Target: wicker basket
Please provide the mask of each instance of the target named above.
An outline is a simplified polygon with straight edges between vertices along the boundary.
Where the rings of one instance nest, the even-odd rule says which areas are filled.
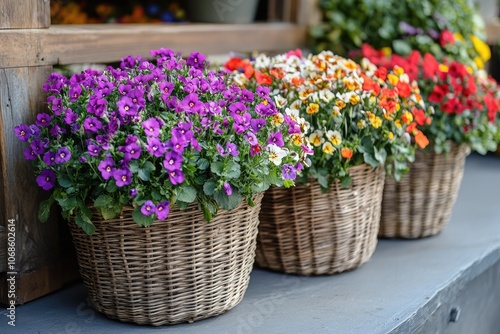
[[[435,235],[441,232],[450,220],[452,209],[457,197],[464,170],[465,160],[470,151],[467,145],[452,145],[452,151],[447,154],[434,154],[432,147],[430,152],[417,151],[415,162],[410,166],[410,171],[400,182],[387,178],[384,191],[382,214],[379,236],[386,238],[405,238],[410,239],[421,238]]]
[[[328,193],[323,193],[318,183],[314,181],[304,186],[297,186],[289,189],[279,188],[272,188],[265,192],[260,217],[259,233],[257,239],[256,264],[261,267],[281,272],[306,275],[332,274],[354,269],[369,260],[376,247],[381,207],[381,202],[385,173],[381,167],[374,169],[366,164],[349,169],[354,183],[350,188],[343,189],[338,182],[332,185]]]
[[[234,210],[219,212],[209,224],[204,221],[202,212],[192,205],[183,211],[174,208],[167,221],[157,221],[149,228],[140,227],[131,218],[131,209],[124,209],[121,219],[103,220],[95,211],[93,219],[97,229],[93,236],[88,236],[74,223],[69,223],[76,249],[81,275],[94,307],[109,317],[127,322],[156,325],[190,322],[224,313],[240,302],[246,290],[254,260],[259,211],[262,198],[261,194],[255,197],[255,207],[249,207],[245,202]]]

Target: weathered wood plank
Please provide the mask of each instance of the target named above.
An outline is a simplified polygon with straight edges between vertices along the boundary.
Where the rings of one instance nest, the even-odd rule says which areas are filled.
[[[0,29],[38,28],[46,28],[50,26],[50,1],[46,0],[2,0],[0,3]]]
[[[485,28],[486,28],[487,42],[491,45],[495,45],[499,43],[500,41],[500,19],[495,19],[487,22]]]
[[[48,29],[38,30],[0,30],[0,68],[97,62],[110,62],[117,61],[127,55],[138,55],[149,56],[149,50],[163,47],[170,48],[188,55],[191,51],[197,51],[209,54],[220,54],[232,51],[246,52],[257,51],[284,51],[294,48],[305,46],[307,35],[306,28],[288,23],[258,23],[239,25],[195,24],[183,25],[92,25],[70,26],[53,26]]]
[[[296,23],[300,25],[307,26],[309,27],[321,23],[321,11],[319,5],[319,0],[298,0],[298,7]]]

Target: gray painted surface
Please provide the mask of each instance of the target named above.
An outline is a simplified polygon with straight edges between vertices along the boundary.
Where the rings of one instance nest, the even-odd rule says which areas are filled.
[[[473,334],[500,334],[498,323],[500,304],[500,276],[499,272],[500,250],[500,158],[492,156],[470,156],[467,161],[465,175],[451,222],[440,235],[420,240],[381,240],[371,261],[355,271],[333,276],[313,277],[299,277],[255,269],[252,274],[250,285],[242,302],[226,314],[194,323],[155,328],[117,322],[94,312],[88,306],[85,289],[80,284],[17,308],[16,328],[8,327],[4,309],[0,313],[0,333],[44,334],[61,333],[108,333],[112,334],[145,333],[288,333],[467,333],[467,329],[474,328]],[[450,308],[456,305],[462,306],[460,316],[457,323],[448,323]],[[474,326],[481,321],[486,323],[481,326]],[[464,328],[462,332],[453,329]]]

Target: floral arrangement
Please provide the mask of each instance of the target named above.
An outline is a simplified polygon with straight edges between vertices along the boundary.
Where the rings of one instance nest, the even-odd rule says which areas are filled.
[[[366,163],[372,166],[387,165],[387,171],[398,179],[408,170],[407,162],[414,159],[414,147],[410,134],[422,148],[427,145],[427,139],[418,129],[415,122],[416,117],[429,120],[422,107],[418,87],[400,67],[388,72],[385,68],[378,68],[365,59],[360,65],[351,60],[336,55],[328,51],[303,57],[299,49],[291,52],[273,57],[261,55],[252,60],[235,57],[229,60],[225,66],[232,71],[234,81],[244,87],[267,86],[277,106],[298,121],[301,128],[305,131],[314,154],[310,157],[310,161],[301,181],[306,182],[308,176],[316,178],[325,190],[336,178],[341,180],[343,186],[348,186],[351,181],[348,171],[350,167]],[[296,144],[302,144],[302,138],[295,138]]]
[[[55,73],[50,76],[43,87],[47,93],[48,112],[37,114],[35,125],[21,124],[15,128],[16,137],[29,144],[24,153],[27,160],[33,161],[38,185],[45,190],[52,190],[50,198],[41,204],[39,218],[43,221],[47,219],[53,201],[59,204],[66,219],[74,216],[77,224],[90,234],[95,230],[88,205],[93,205],[106,220],[117,216],[124,206],[134,206],[133,217],[139,225],[148,226],[156,219],[166,219],[173,204],[183,209],[191,202],[197,201],[207,221],[221,208],[232,209],[245,199],[252,205],[252,196],[267,189],[270,185],[292,186],[307,153],[300,147],[294,146],[294,140],[303,140],[298,118],[294,120],[279,111],[265,87],[241,88],[231,82],[225,71],[208,71],[205,56],[195,52],[185,59],[171,50],[161,49],[150,52],[154,61],[129,56],[122,60],[119,68],[108,67],[105,71],[88,70],[70,77]],[[279,146],[279,156],[274,155]],[[284,118],[286,122],[275,122]]]
[[[489,47],[485,42],[484,22],[471,0],[438,0],[404,1],[390,0],[382,1],[360,0],[349,1],[343,0],[320,0],[320,5],[323,15],[323,21],[310,30],[317,50],[331,50],[342,55],[353,55],[349,52],[359,50],[363,43],[369,43],[377,49],[390,48],[396,53],[407,57],[413,49],[424,53],[431,53],[438,59],[450,58],[477,68],[483,68],[485,63],[491,56]]]
[[[482,70],[474,71],[469,67],[456,61],[439,63],[431,53],[422,54],[414,50],[407,58],[394,54],[387,54],[387,51],[377,50],[365,44],[362,48],[362,55],[379,66],[386,67],[400,66],[409,74],[411,78],[417,80],[422,91],[422,96],[428,108],[432,108],[433,115],[432,123],[428,124],[422,120],[416,119],[421,129],[434,145],[436,153],[450,150],[450,141],[460,144],[464,143],[470,145],[472,149],[482,154],[496,150],[498,139],[498,129],[500,118],[500,91],[497,83]]]

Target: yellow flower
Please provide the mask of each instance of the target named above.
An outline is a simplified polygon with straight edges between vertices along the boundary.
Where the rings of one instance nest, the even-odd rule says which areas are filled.
[[[376,129],[378,129],[382,124],[382,119],[380,117],[376,116],[372,122],[371,122],[373,127]]]
[[[357,126],[360,130],[361,129],[365,128],[366,124],[365,120],[361,120],[357,122]]]
[[[336,105],[339,109],[343,109],[346,105],[346,103],[339,99],[339,100],[336,101]]]
[[[272,120],[274,125],[277,126],[281,125],[284,121],[284,116],[280,113],[277,114],[273,116],[273,120]]]
[[[333,154],[334,150],[335,152],[335,147],[329,142],[325,142],[322,148],[323,152],[329,155]]]
[[[332,117],[335,117],[340,115],[340,108],[338,106],[334,106],[331,114]]]
[[[454,33],[454,35],[455,39],[460,41],[464,41],[464,38],[462,34],[458,33]]]
[[[491,57],[491,51],[488,45],[483,41],[476,36],[475,35],[471,35],[469,36],[474,46],[475,50],[476,50],[483,61],[483,62],[488,61]]]
[[[372,123],[376,116],[372,113],[368,111],[367,110],[366,115],[367,117],[370,122]]]
[[[391,140],[395,137],[394,136],[393,132],[389,132],[388,135],[388,139]]]
[[[355,105],[359,103],[360,101],[360,97],[358,95],[354,94],[351,95],[349,100],[351,104]]]
[[[405,111],[402,116],[402,121],[406,124],[410,124],[413,120],[413,116],[411,112],[407,111]]]
[[[323,134],[321,131],[317,130],[310,134],[309,139],[310,143],[315,146],[317,147],[321,145],[324,141]]]
[[[338,146],[340,145],[342,141],[342,137],[338,130],[336,131],[328,130],[326,136],[327,134],[327,138],[336,146]]]
[[[294,145],[299,146],[301,146],[304,142],[304,137],[303,139],[302,135],[298,134],[293,134],[292,136],[292,140],[294,144]]]
[[[392,49],[389,47],[383,47],[381,50],[385,56],[390,56],[392,53]]]
[[[401,122],[399,119],[394,122],[397,128],[401,128],[402,126]]]
[[[317,113],[319,110],[319,105],[315,103],[311,103],[311,105],[310,103],[306,110],[307,114],[311,115]]]
[[[478,68],[479,69],[484,69],[484,63],[482,59],[480,59],[482,58],[478,56],[474,58],[474,61],[476,65]]]
[[[397,65],[394,67],[394,71],[397,76],[400,76],[404,74],[405,73],[403,68]]]
[[[389,81],[392,84],[390,85],[396,86],[399,81],[399,77],[396,75],[391,73],[387,75],[387,77]]]
[[[449,67],[448,66],[443,64],[439,64],[439,69],[442,73],[443,72],[447,73],[449,69]]]

